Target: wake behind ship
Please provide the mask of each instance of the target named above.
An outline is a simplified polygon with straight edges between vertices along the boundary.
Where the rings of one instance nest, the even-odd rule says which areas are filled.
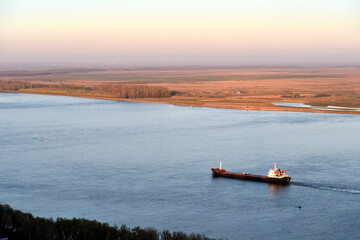
[[[285,184],[290,183],[291,177],[290,177],[286,174],[286,170],[281,170],[279,167],[278,169],[276,163],[274,164],[274,168],[269,170],[267,176],[256,175],[243,172],[244,173],[241,173],[229,172],[223,169],[222,168],[221,161],[220,163],[220,168],[211,168],[213,176],[214,177],[223,177],[239,179],[244,180],[249,180],[254,181],[271,183],[278,184]]]

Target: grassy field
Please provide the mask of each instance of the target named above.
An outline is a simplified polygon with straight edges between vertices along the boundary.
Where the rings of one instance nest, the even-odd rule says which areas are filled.
[[[334,67],[307,67],[291,66],[281,67],[277,66],[249,67],[175,67],[143,68],[126,68],[64,69],[29,71],[0,71],[0,80],[29,81],[43,83],[63,83],[79,85],[90,87],[101,84],[145,84],[151,86],[161,86],[169,88],[174,93],[171,98],[161,99],[136,99],[136,101],[143,101],[173,104],[210,107],[255,110],[304,111],[319,112],[327,112],[319,110],[274,106],[272,102],[292,102],[309,104],[317,106],[323,106],[360,107],[360,66]],[[360,114],[355,112],[349,113]]]

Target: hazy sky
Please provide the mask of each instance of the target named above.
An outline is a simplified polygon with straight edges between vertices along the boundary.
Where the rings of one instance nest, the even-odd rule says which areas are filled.
[[[106,62],[143,61],[172,61],[209,62],[272,63],[303,62],[360,63],[360,0],[182,0],[176,1],[166,0],[35,0],[0,0],[0,58],[1,62],[12,61],[96,61]]]

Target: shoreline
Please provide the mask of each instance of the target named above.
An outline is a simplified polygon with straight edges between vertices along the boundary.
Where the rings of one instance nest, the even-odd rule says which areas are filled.
[[[198,107],[202,107],[224,109],[244,110],[263,111],[280,111],[295,112],[318,113],[341,114],[345,114],[360,115],[360,112],[350,111],[340,111],[324,110],[309,108],[293,107],[264,104],[258,104],[258,105],[250,103],[246,104],[239,102],[238,103],[226,104],[225,99],[211,99],[214,101],[210,101],[206,99],[177,97],[163,98],[115,98],[96,96],[69,94],[61,94],[38,92],[6,91],[0,91],[0,93],[14,93],[29,94],[48,95],[63,96],[83,98],[106,100],[118,101],[127,102],[140,102],[147,103],[164,104],[180,106]],[[290,103],[298,103],[305,104],[299,101],[295,102],[293,101]],[[279,99],[274,99],[274,102],[284,102],[277,100]],[[338,106],[340,110],[342,106]],[[291,102],[287,101],[286,104]]]
[[[4,72],[0,77],[3,91],[68,96],[120,101],[148,102],[153,103],[226,109],[269,111],[309,112],[316,113],[360,114],[357,110],[350,110],[360,108],[360,67],[346,68],[338,67],[334,68],[304,67],[305,68],[265,66],[259,68],[244,67],[240,68],[214,68],[210,67],[199,69],[194,69],[190,67],[178,68],[165,67],[160,69],[117,69],[107,68],[94,72],[77,69],[50,69],[42,71],[22,71]],[[301,103],[310,107],[295,107]],[[273,104],[277,102],[281,102],[282,107]]]

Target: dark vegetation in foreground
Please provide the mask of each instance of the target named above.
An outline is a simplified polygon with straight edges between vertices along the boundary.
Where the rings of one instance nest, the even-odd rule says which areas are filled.
[[[204,235],[196,234],[186,234],[182,232],[170,232],[167,230],[159,231],[153,228],[146,228],[144,229],[137,227],[131,229],[123,225],[121,227],[111,226],[107,223],[101,223],[95,220],[79,219],[74,218],[72,219],[57,218],[56,220],[38,217],[34,217],[29,213],[24,213],[18,210],[14,210],[8,205],[4,205],[0,204],[0,238],[16,239],[47,240],[89,240],[93,239],[100,240],[110,240],[114,239],[119,240],[213,240]]]
[[[96,85],[92,87],[88,87],[81,85],[68,84],[58,83],[39,83],[24,81],[0,80],[0,91],[10,91],[30,93],[50,94],[57,95],[67,95],[74,96],[95,97],[118,98],[163,98],[170,97],[171,93],[169,89],[165,87],[158,86],[138,85],[108,84]]]

